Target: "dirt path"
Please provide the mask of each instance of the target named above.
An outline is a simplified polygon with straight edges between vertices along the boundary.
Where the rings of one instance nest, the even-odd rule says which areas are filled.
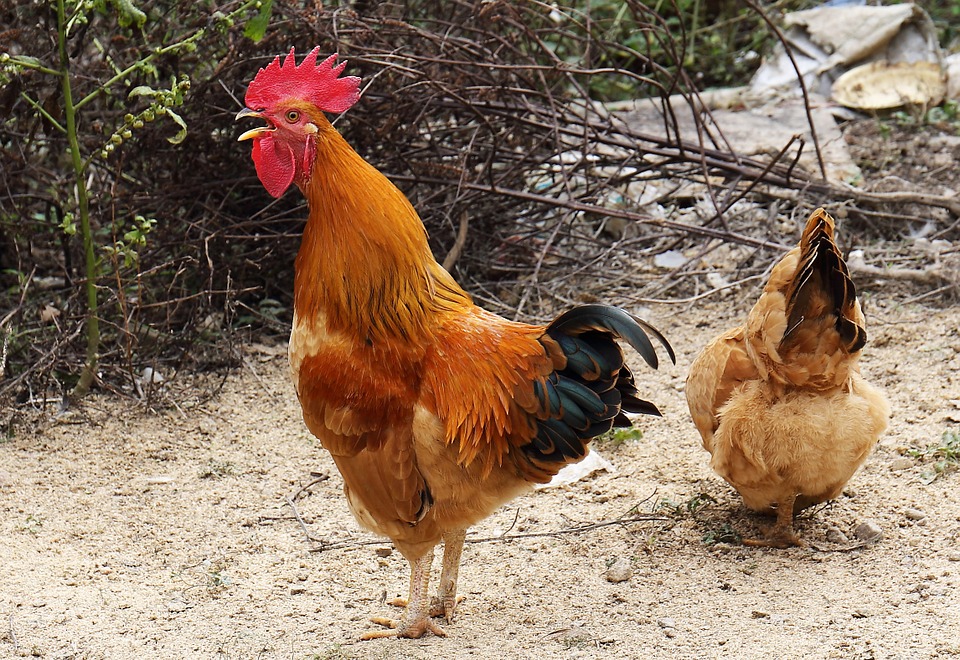
[[[678,347],[679,364],[654,374],[640,369],[642,388],[664,410],[664,420],[640,419],[641,436],[599,445],[618,470],[520,498],[471,532],[472,538],[552,532],[641,512],[664,519],[467,545],[461,575],[462,605],[446,639],[355,641],[369,616],[389,614],[383,595],[406,594],[407,564],[386,542],[370,545],[347,511],[336,469],[303,427],[283,356],[249,355],[259,377],[245,369],[212,404],[178,399],[178,408],[154,414],[118,401],[92,397],[79,411],[29,424],[0,445],[0,657],[87,658],[455,658],[482,657],[590,658],[929,658],[960,654],[960,477],[954,470],[926,485],[921,475],[933,465],[903,453],[939,441],[946,430],[960,431],[960,314],[881,304],[867,296],[870,337],[863,362],[865,375],[886,389],[895,410],[891,428],[840,500],[799,520],[798,529],[822,550],[771,551],[704,542],[731,529],[754,534],[765,521],[747,513],[734,493],[711,472],[685,408],[681,385],[690,360],[709,337],[730,323],[720,303],[678,312],[675,307],[657,307],[650,316]],[[314,479],[311,471],[330,475],[299,496],[296,504],[310,535],[348,547],[314,553],[286,500]],[[880,541],[854,550],[857,526],[872,521],[883,531]],[[632,577],[618,584],[606,580],[607,567],[619,559],[630,563]]]

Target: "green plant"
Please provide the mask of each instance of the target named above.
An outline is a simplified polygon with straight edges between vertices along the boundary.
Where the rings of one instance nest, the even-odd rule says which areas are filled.
[[[741,536],[730,524],[724,524],[717,528],[709,528],[702,538],[702,542],[707,545],[713,545],[719,543],[740,544],[742,540]]]
[[[556,31],[543,37],[560,60],[579,63],[586,53],[591,54],[591,42],[605,41],[619,44],[618,48],[594,54],[595,61],[587,63],[595,68],[616,68],[637,73],[634,77],[610,75],[592,76],[588,83],[592,98],[604,101],[632,99],[649,94],[648,80],[661,78],[665,81],[685,71],[701,88],[744,85],[760,63],[760,55],[772,42],[769,28],[757,11],[739,2],[707,2],[703,0],[658,0],[654,3],[617,0],[576,0],[575,2],[554,4],[549,18],[560,28],[574,28],[585,35],[585,40],[565,39]],[[805,8],[812,3],[801,0],[779,0],[763,7],[767,13]]]
[[[691,515],[695,514],[708,504],[715,503],[716,499],[705,493],[700,493],[681,503],[676,503],[670,500],[662,499],[657,502],[653,511],[666,511],[678,516],[687,514]]]
[[[0,84],[7,85],[26,72],[55,79],[63,106],[55,108],[48,100],[21,90],[20,97],[57,133],[66,138],[69,188],[55,192],[57,226],[68,239],[79,233],[82,243],[86,323],[86,359],[72,394],[85,395],[96,377],[101,341],[98,284],[105,255],[116,268],[134,264],[157,220],[136,213],[129,219],[114,217],[109,231],[102,231],[106,224],[101,221],[99,235],[91,214],[91,196],[102,192],[90,187],[93,169],[123,168],[123,164],[114,162],[124,144],[134,139],[135,132],[156,119],[167,118],[178,131],[167,140],[178,145],[187,135],[187,124],[174,108],[181,106],[192,82],[186,74],[174,75],[162,81],[157,61],[193,51],[210,30],[224,30],[257,9],[256,18],[247,23],[247,35],[255,39],[263,36],[273,1],[247,0],[228,13],[216,12],[212,22],[175,33],[153,34],[143,29],[164,13],[157,8],[142,10],[131,0],[54,0],[56,47],[47,60],[23,54],[0,53]],[[89,26],[109,18],[115,19],[119,35],[146,40],[131,63],[121,66],[112,60],[106,46]],[[99,78],[93,81],[77,73],[78,60],[98,55],[106,61]],[[127,110],[114,121],[115,109]],[[112,121],[112,129],[104,131],[106,121]],[[138,80],[151,82],[133,86]]]
[[[921,473],[920,480],[925,484],[929,484],[942,476],[951,469],[956,469],[960,464],[960,431],[950,430],[944,432],[939,443],[930,444],[925,448],[907,450],[907,454],[922,461],[932,461],[930,468]]]
[[[41,516],[36,516],[33,514],[28,514],[23,523],[22,523],[17,526],[17,530],[28,533],[34,536],[38,535],[41,528],[43,527],[44,521]]]
[[[952,99],[948,99],[938,106],[929,109],[925,116],[926,123],[944,129],[952,129],[954,133],[960,134],[960,102]]]
[[[635,427],[618,428],[611,431],[598,438],[595,442],[600,445],[614,449],[617,449],[628,443],[639,441],[643,436],[643,431]]]

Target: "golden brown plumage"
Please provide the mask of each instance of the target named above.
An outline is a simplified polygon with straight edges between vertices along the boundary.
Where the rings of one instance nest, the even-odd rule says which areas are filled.
[[[619,309],[596,305],[575,308],[544,327],[512,322],[480,309],[432,256],[420,218],[402,193],[352,149],[323,115],[328,106],[345,109],[356,100],[356,87],[331,94],[332,58],[318,64],[314,50],[298,68],[291,53],[281,65],[279,58],[260,72],[247,91],[247,108],[238,115],[264,118],[268,126],[246,132],[240,139],[253,139],[257,172],[267,189],[277,197],[294,181],[308,200],[310,212],[296,260],[293,325],[289,348],[292,374],[307,426],[331,454],[342,476],[348,505],[361,525],[390,539],[411,564],[410,597],[401,620],[375,619],[392,629],[365,634],[366,639],[389,635],[418,637],[426,631],[444,633],[429,617],[453,614],[460,557],[466,529],[536,483],[546,482],[565,465],[582,459],[590,439],[612,427],[630,424],[623,411],[659,414],[654,405],[640,399],[616,339],[627,340],[653,368],[658,362],[647,332],[661,342],[673,358],[668,342],[653,328]],[[426,591],[435,545],[444,540],[443,568],[437,597],[431,602]]]
[[[810,215],[799,246],[788,252],[774,268],[762,294],[743,325],[722,334],[710,342],[690,367],[685,391],[689,408],[715,471],[739,491],[749,509],[777,513],[777,522],[768,539],[751,544],[781,547],[802,544],[793,532],[792,517],[800,509],[835,498],[872,450],[887,424],[890,410],[884,395],[861,376],[857,362],[866,337],[863,314],[845,264],[833,239],[834,221],[822,208]]]

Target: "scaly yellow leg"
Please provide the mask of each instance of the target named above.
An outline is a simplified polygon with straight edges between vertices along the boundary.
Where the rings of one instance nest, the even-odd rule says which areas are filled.
[[[460,561],[465,538],[466,529],[459,529],[444,535],[444,552],[442,564],[442,569],[437,596],[432,605],[432,610],[440,609],[434,616],[443,615],[448,623],[452,622],[455,609],[462,598],[457,596],[457,586]]]
[[[459,568],[465,537],[466,529],[460,529],[444,535],[444,551],[441,575],[437,595],[430,602],[430,617],[437,617],[443,616],[448,623],[452,621],[456,607],[465,597],[456,595]],[[407,607],[408,600],[403,598],[393,598],[388,604],[397,607]]]
[[[743,539],[743,545],[755,547],[768,547],[785,549],[791,547],[806,547],[806,543],[797,536],[793,527],[793,517],[794,505],[797,495],[795,494],[778,502],[777,509],[777,520],[765,539]]]
[[[446,636],[445,632],[431,620],[428,592],[430,573],[434,552],[431,548],[427,553],[411,562],[411,574],[408,604],[399,620],[380,617],[371,618],[372,622],[391,629],[384,631],[369,631],[361,635],[360,640],[368,640],[394,636],[412,638],[420,638],[427,630],[438,636]]]

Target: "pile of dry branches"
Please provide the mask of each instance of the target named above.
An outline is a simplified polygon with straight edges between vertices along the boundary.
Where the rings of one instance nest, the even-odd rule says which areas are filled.
[[[161,64],[171,72],[199,72],[182,112],[191,132],[183,145],[172,146],[161,129],[149,130],[109,168],[99,169],[100,189],[110,191],[95,207],[102,233],[118,215],[137,213],[159,220],[136,264],[113,263],[98,285],[106,295],[103,383],[142,395],[145,365],[170,375],[181,368],[222,363],[223,343],[250,328],[284,334],[289,317],[292,265],[305,206],[296,193],[271,201],[255,178],[247,147],[235,144],[232,118],[256,69],[294,45],[303,54],[316,44],[349,60],[350,71],[364,78],[363,99],[336,124],[353,146],[406,191],[427,224],[435,253],[487,308],[515,318],[544,318],[559,306],[600,296],[621,302],[695,298],[757,276],[794,237],[776,221],[782,213],[801,215],[818,205],[844,205],[848,232],[895,240],[904,206],[944,208],[941,235],[954,239],[960,204],[936,195],[865,192],[827,183],[819,173],[796,166],[799,151],[819,147],[793,140],[772,157],[748,158],[734,152],[714,127],[683,62],[685,35],[676,25],[675,6],[658,15],[638,0],[627,0],[614,22],[534,0],[417,0],[400,4],[358,2],[338,8],[277,2],[266,38],[255,44],[231,30],[195,52]],[[58,393],[79,367],[78,245],[55,229],[70,191],[57,188],[56,162],[43,159],[61,146],[18,91],[34,92],[27,77],[0,100],[11,117],[0,128],[0,201],[3,302],[7,370],[0,393],[28,400],[38,391]],[[599,102],[611,86],[655,101],[662,111],[657,127],[637,127]],[[737,275],[719,283],[707,279],[703,256],[727,249]],[[14,37],[25,53],[51,44],[26,28]],[[118,67],[133,44],[116,39],[102,44]],[[674,115],[679,102],[696,118],[694,130],[682,131]],[[684,256],[667,271],[654,266],[654,256],[669,252]]]

